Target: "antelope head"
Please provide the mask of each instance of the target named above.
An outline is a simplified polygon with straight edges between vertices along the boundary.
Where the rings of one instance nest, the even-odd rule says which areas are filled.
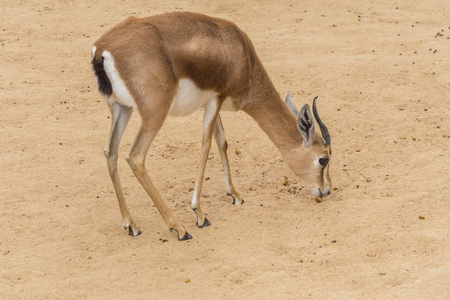
[[[312,194],[317,197],[321,197],[329,195],[332,189],[332,184],[329,172],[329,167],[331,160],[330,134],[327,128],[319,116],[316,105],[317,97],[313,98],[313,115],[311,113],[310,106],[306,104],[298,111],[289,93],[287,93],[285,99],[286,104],[297,119],[297,126],[303,139],[300,147],[294,148],[288,157],[287,163],[298,177],[300,177],[311,190]],[[322,135],[315,134],[315,128],[313,116],[318,124]]]

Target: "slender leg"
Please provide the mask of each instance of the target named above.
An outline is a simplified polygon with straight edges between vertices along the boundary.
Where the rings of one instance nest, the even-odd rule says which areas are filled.
[[[113,115],[113,119],[110,132],[106,146],[104,150],[104,154],[107,160],[109,172],[117,197],[123,221],[123,225],[125,229],[128,229],[130,235],[136,236],[140,234],[140,232],[137,226],[132,219],[128,210],[125,200],[120,180],[117,169],[118,150],[123,133],[132,113],[132,109],[129,108],[116,103],[111,105],[111,110]]]
[[[201,161],[195,186],[193,196],[191,203],[191,207],[195,212],[197,216],[197,225],[199,228],[211,225],[211,224],[205,217],[200,207],[200,198],[204,176],[205,168],[211,145],[211,141],[215,122],[220,110],[221,101],[218,99],[213,99],[206,104],[205,108],[205,112],[203,122],[203,133],[202,146]]]
[[[184,226],[175,218],[170,210],[164,202],[153,184],[145,168],[145,158],[152,141],[161,127],[164,120],[163,118],[161,122],[157,122],[153,121],[153,124],[147,123],[141,125],[131,150],[127,157],[127,161],[132,169],[136,177],[142,185],[154,203],[164,220],[171,230],[176,230],[178,235],[178,240],[185,240],[193,238],[186,230]]]
[[[231,177],[228,160],[227,153],[227,149],[228,147],[219,113],[215,122],[214,131],[214,135],[219,151],[223,167],[226,188],[227,194],[233,198],[233,204],[238,205],[243,204],[244,202],[236,191],[232,182]]]

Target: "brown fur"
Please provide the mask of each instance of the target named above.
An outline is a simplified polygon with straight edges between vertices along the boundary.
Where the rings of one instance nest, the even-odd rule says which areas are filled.
[[[319,155],[330,156],[320,137],[316,137],[314,144],[309,150],[304,147],[302,137],[297,126],[297,120],[283,102],[262,65],[249,38],[232,22],[199,14],[180,12],[153,16],[140,19],[131,17],[109,30],[95,42],[96,51],[93,61],[99,62],[103,52],[108,51],[112,54],[118,72],[136,102],[139,113],[142,119],[142,125],[127,159],[134,172],[157,206],[170,228],[177,230],[180,240],[187,234],[184,228],[172,215],[153,186],[144,166],[145,156],[152,140],[162,125],[178,90],[178,80],[185,78],[190,79],[200,89],[217,91],[218,95],[218,108],[203,137],[202,161],[197,182],[200,190],[213,131],[217,133],[223,132],[220,122],[215,124],[221,105],[225,98],[231,97],[238,107],[250,115],[268,135],[281,152],[294,172],[307,181],[324,189],[324,175],[312,167],[312,161]],[[139,232],[126,211],[123,218],[134,235]],[[206,221],[198,203],[194,208],[196,212],[199,226],[203,226]],[[114,134],[114,122],[110,138],[116,143],[121,137]],[[116,190],[120,184],[117,173],[112,176]],[[236,199],[239,205],[242,201],[235,192]],[[124,206],[124,201],[118,195],[120,204]],[[109,153],[105,148],[105,153],[110,162]],[[219,144],[219,149],[225,147]]]

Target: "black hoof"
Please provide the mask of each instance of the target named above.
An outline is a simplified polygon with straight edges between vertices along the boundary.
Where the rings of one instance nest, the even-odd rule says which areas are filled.
[[[200,228],[206,227],[211,225],[210,221],[209,220],[205,218],[205,220],[203,224],[201,225],[198,224],[198,220],[197,219],[196,225]]]
[[[180,242],[181,241],[192,239],[192,237],[187,231],[184,236],[182,238],[178,238]]]
[[[231,194],[229,193],[226,194],[231,197],[232,197],[233,200],[232,204],[234,205],[238,205],[237,202],[236,198]],[[242,205],[244,202],[244,200],[241,201],[243,202],[239,203]]]
[[[136,235],[134,235],[134,233],[131,227],[126,228],[128,229],[128,234],[132,236],[138,236],[142,233],[139,229]]]
[[[233,203],[231,204],[236,205],[238,205],[236,199],[235,200],[233,196]],[[241,201],[240,205],[244,204],[244,200],[242,200],[242,203]]]

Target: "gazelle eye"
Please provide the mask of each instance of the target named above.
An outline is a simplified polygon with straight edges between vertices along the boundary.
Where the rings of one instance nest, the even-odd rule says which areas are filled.
[[[329,158],[321,158],[320,157],[319,162],[323,167],[326,167],[329,162]]]

